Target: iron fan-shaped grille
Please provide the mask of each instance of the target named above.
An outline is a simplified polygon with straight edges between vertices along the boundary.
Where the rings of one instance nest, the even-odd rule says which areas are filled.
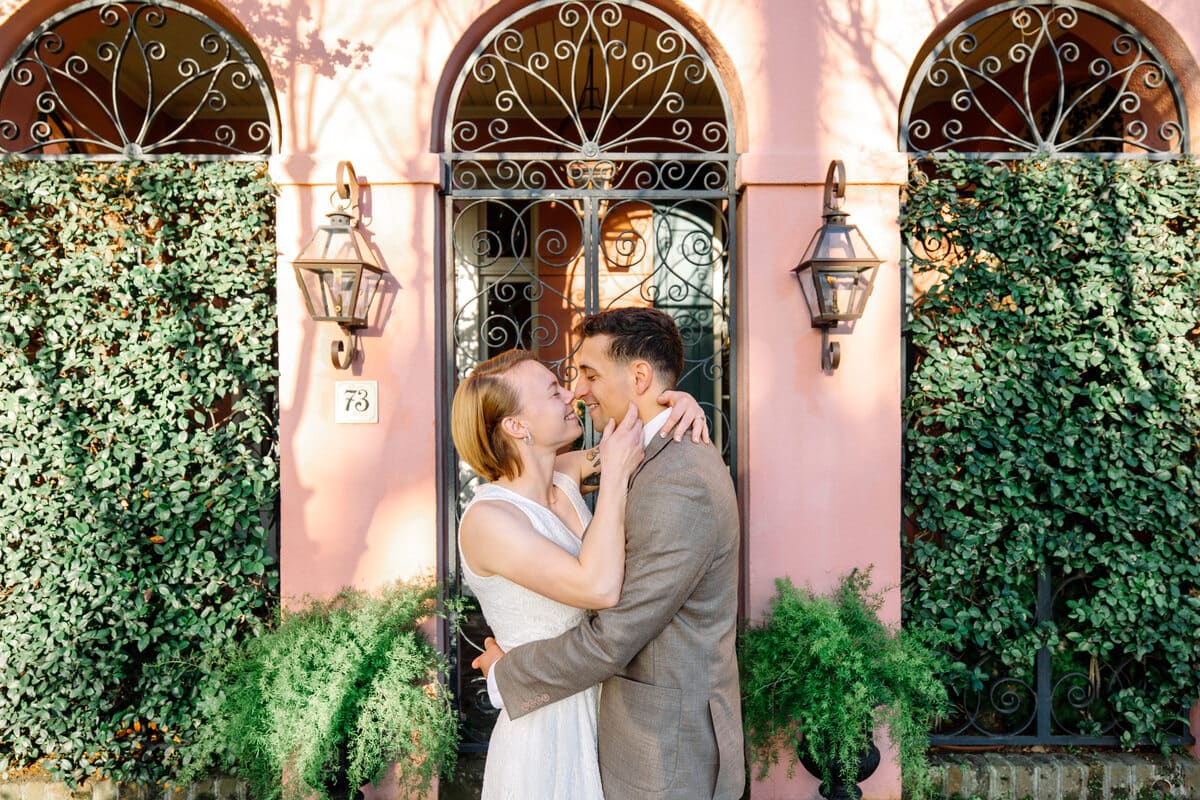
[[[919,156],[949,152],[1000,159],[1022,157],[1034,153],[1142,157],[1169,157],[1189,151],[1187,112],[1179,82],[1162,56],[1139,31],[1107,11],[1078,0],[1025,0],[1003,3],[976,14],[953,29],[924,59],[910,86],[901,113],[900,150]]]
[[[258,65],[239,41],[203,14],[172,0],[86,0],[50,17],[26,38],[0,72],[0,152],[18,156],[50,158],[84,154],[96,158],[148,158],[169,153],[184,153],[199,157],[266,157],[276,150],[276,116],[270,88]]]

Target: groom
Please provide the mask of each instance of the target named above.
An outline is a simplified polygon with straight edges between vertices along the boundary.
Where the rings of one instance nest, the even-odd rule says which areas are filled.
[[[631,480],[626,513],[626,568],[620,602],[559,637],[523,645],[504,655],[493,643],[477,661],[489,678],[489,691],[514,719],[603,681],[599,713],[599,757],[605,800],[737,800],[744,788],[743,737],[735,646],[740,523],[730,474],[715,448],[658,436],[668,414],[656,401],[662,390],[673,388],[683,369],[683,343],[672,318],[651,308],[620,308],[585,317],[576,330],[584,338],[576,356],[578,375],[575,396],[585,402],[597,429],[623,416],[632,401],[644,425],[646,456]]]

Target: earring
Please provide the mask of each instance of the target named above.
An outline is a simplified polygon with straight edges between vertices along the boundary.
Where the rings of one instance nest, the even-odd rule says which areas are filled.
[[[526,436],[524,440],[527,446],[532,446],[532,437],[531,433],[527,431]]]

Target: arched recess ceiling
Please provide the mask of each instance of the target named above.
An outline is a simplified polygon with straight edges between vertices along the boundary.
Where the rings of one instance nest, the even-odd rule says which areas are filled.
[[[201,157],[264,157],[276,152],[278,137],[277,115],[270,87],[255,59],[238,39],[199,11],[172,0],[84,0],[48,18],[24,39],[0,72],[0,152],[27,157],[86,155],[101,158],[146,158],[175,152]]]
[[[1014,158],[1036,153],[1058,153],[1168,157],[1190,151],[1187,111],[1180,85],[1170,66],[1145,36],[1117,15],[1082,0],[1023,0],[998,4],[977,13],[951,30],[928,54],[915,71],[902,105],[900,124],[900,150],[918,155],[947,151],[984,155],[993,158]]]

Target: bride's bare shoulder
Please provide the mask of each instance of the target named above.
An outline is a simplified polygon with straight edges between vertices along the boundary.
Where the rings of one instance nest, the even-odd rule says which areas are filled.
[[[460,521],[460,536],[466,539],[485,539],[506,538],[516,532],[531,528],[528,518],[515,504],[499,499],[480,499],[472,503]]]

